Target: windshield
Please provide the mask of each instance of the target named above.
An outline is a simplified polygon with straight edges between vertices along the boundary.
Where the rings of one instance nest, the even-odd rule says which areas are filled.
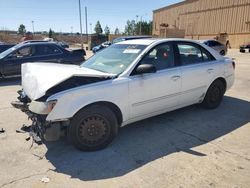
[[[92,69],[107,73],[118,74],[119,74],[125,71],[128,67],[138,56],[147,46],[145,45],[141,45],[121,44],[114,44],[109,47],[97,53],[89,59],[82,64],[81,63],[81,67],[83,67]]]
[[[0,59],[4,58],[5,57],[11,53],[15,50],[21,45],[19,44],[15,45],[15,46],[8,49],[1,53],[0,54]]]

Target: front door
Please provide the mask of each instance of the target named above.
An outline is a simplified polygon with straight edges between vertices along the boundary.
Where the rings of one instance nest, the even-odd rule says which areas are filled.
[[[21,75],[21,64],[27,62],[31,62],[33,61],[32,52],[32,47],[30,46],[28,47],[24,47],[18,50],[13,52],[8,56],[4,59],[3,64],[4,71],[3,71],[5,76],[17,75]]]
[[[150,51],[141,61],[139,64],[152,64],[156,67],[157,71],[156,73],[153,73],[138,75],[135,73],[130,76],[129,87],[130,118],[131,119],[139,118],[142,116],[148,116],[156,114],[163,111],[167,111],[174,107],[178,105],[179,100],[179,96],[181,88],[181,72],[179,67],[175,66],[175,62],[174,53],[173,47],[171,43],[166,43],[157,46]]]

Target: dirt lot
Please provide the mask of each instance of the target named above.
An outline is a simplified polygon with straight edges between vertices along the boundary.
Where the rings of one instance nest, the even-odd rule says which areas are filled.
[[[26,141],[28,134],[18,134],[14,132],[24,124],[29,122],[24,114],[10,106],[10,102],[16,99],[16,92],[20,87],[20,81],[15,79],[0,82],[0,128],[4,128],[6,132],[0,135],[0,187],[99,187],[103,188],[108,187],[183,187],[250,187],[250,85],[250,53],[240,54],[235,50],[231,50],[229,56],[236,58],[236,79],[235,84],[231,90],[227,92],[222,104],[218,109],[210,111],[202,109],[198,106],[192,106],[130,125],[121,129],[119,135],[111,145],[105,150],[90,153],[78,151],[64,140],[40,146],[35,144],[31,147],[32,141]],[[50,180],[46,184],[40,180]]]

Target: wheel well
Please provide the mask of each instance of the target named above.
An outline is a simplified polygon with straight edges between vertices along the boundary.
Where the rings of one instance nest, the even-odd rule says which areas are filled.
[[[225,89],[224,94],[226,92],[227,84],[225,78],[220,77],[215,80],[214,81],[214,82],[218,80],[222,82],[224,86]]]
[[[92,103],[84,107],[85,108],[86,108],[93,105],[102,105],[107,107],[112,110],[112,111],[115,115],[117,118],[118,124],[121,125],[123,121],[122,113],[119,107],[113,103],[104,101],[100,101],[102,102],[98,102]]]

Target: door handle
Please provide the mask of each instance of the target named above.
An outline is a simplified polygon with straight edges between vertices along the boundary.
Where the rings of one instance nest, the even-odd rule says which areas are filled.
[[[176,81],[182,77],[177,75],[176,76],[172,76],[171,79],[174,81]]]
[[[213,69],[209,69],[206,71],[210,74],[215,70]]]

